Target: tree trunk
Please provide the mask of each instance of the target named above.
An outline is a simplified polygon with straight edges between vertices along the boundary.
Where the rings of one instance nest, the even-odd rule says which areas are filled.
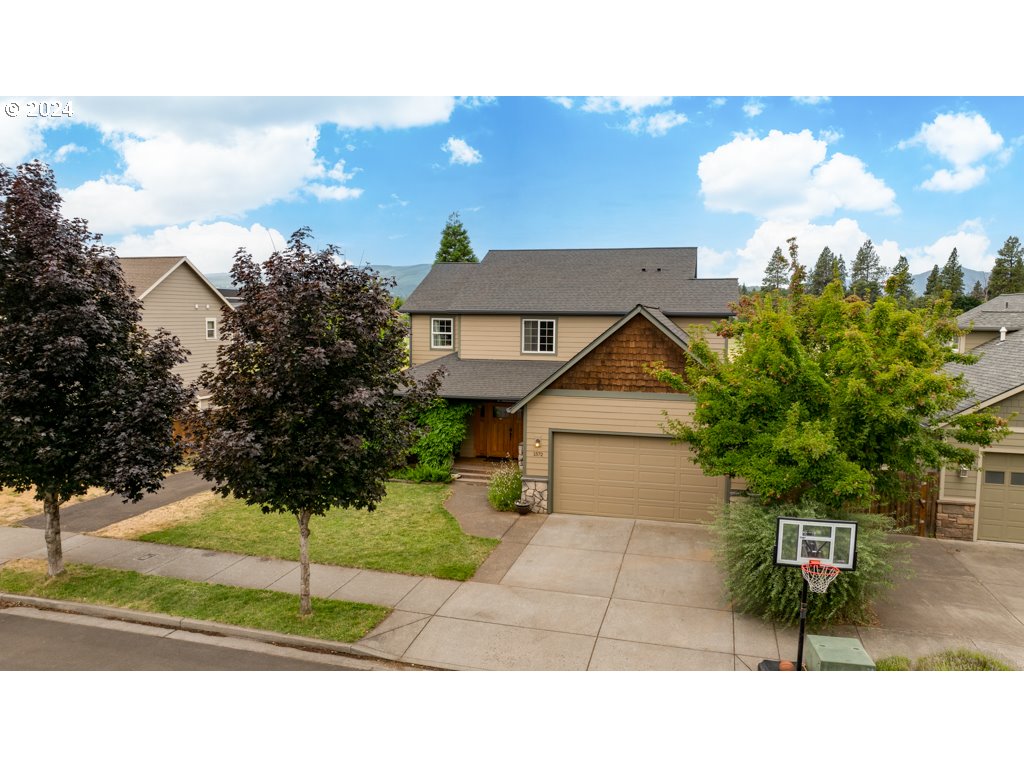
[[[308,546],[310,512],[305,511],[296,514],[300,532],[300,615],[306,616],[312,614],[310,591],[310,574]]]
[[[45,531],[44,536],[47,548],[48,572],[50,577],[56,576],[63,572],[63,562],[60,529],[60,502],[52,492],[45,492],[44,497]]]

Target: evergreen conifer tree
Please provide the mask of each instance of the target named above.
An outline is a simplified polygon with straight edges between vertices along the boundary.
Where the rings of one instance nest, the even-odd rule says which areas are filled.
[[[946,263],[942,269],[940,275],[940,281],[941,289],[945,291],[949,291],[953,300],[963,296],[964,294],[964,274],[962,266],[959,264],[957,248],[954,247]]]
[[[761,287],[763,291],[779,291],[787,284],[789,277],[789,263],[783,254],[781,248],[777,247],[773,253],[766,269],[763,281]]]
[[[998,251],[993,268],[988,280],[987,294],[991,299],[1001,294],[1024,292],[1024,248],[1017,237],[1011,235]]]
[[[822,251],[814,265],[810,278],[808,292],[815,295],[821,295],[827,285],[836,279],[843,279],[845,275],[840,276],[840,257],[833,253],[827,245]],[[845,274],[845,264],[841,271]]]
[[[470,262],[479,262],[472,248],[469,236],[457,212],[452,212],[449,216],[441,235],[440,245],[435,258],[435,263]]]
[[[924,294],[925,297],[934,299],[939,297],[942,291],[941,282],[941,275],[938,265],[936,264],[927,279]]]
[[[850,292],[871,303],[875,301],[882,292],[882,282],[887,271],[881,264],[880,259],[870,238],[859,249],[851,268],[850,281]]]
[[[901,254],[898,261],[885,285],[885,294],[901,302],[910,302],[914,299],[913,280],[906,257]]]

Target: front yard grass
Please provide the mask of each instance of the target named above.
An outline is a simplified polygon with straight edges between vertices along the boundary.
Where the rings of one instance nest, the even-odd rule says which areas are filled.
[[[310,562],[458,580],[469,579],[498,543],[496,539],[474,537],[463,533],[458,523],[442,505],[450,489],[442,485],[389,483],[387,495],[375,511],[336,508],[310,522]],[[144,541],[292,560],[298,560],[299,535],[295,517],[289,514],[265,514],[237,499],[217,497],[210,500],[200,517],[136,537]]]
[[[0,569],[0,592],[161,613],[337,642],[355,642],[371,630],[391,612],[387,607],[313,597],[313,615],[304,619],[299,616],[297,596],[291,594],[195,582],[81,564],[68,564],[64,574],[54,578],[47,577],[45,561],[20,560],[7,563]]]

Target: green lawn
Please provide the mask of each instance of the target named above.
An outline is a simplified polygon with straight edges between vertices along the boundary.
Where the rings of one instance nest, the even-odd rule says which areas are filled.
[[[349,509],[332,509],[326,516],[314,518],[310,524],[310,558],[312,562],[458,580],[469,579],[497,544],[498,540],[467,536],[442,505],[450,489],[444,485],[389,483],[387,496],[374,512]],[[217,498],[201,518],[139,537],[145,541],[293,560],[298,560],[299,536],[297,521],[291,514],[265,514],[239,500]]]
[[[364,636],[389,614],[389,608],[359,603],[313,598],[313,615],[304,619],[299,616],[299,600],[296,595],[228,586],[201,583],[79,564],[69,564],[61,576],[48,578],[43,561],[22,560],[0,567],[0,592],[79,602],[167,614],[332,641],[353,642]]]

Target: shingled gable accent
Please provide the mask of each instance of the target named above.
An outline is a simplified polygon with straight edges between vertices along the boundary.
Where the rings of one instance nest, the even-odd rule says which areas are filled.
[[[659,310],[638,306],[550,376],[509,410],[513,413],[546,389],[664,393],[677,393],[674,389],[659,382],[643,370],[644,364],[662,360],[673,370],[681,371],[689,354],[687,335],[673,324]]]

